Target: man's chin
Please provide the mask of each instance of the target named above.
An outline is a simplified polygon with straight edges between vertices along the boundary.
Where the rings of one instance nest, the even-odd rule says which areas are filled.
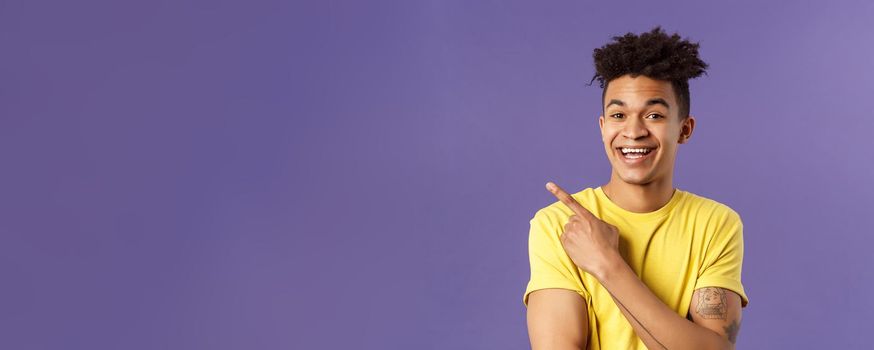
[[[640,186],[644,186],[649,184],[652,182],[650,181],[623,181],[626,183],[630,185]]]
[[[636,175],[624,175],[620,173],[618,178],[624,182],[631,185],[637,185],[641,186],[649,184],[653,181],[652,177],[647,174],[638,176]]]

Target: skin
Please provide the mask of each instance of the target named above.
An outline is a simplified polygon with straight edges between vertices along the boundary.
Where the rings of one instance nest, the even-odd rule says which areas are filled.
[[[692,115],[681,119],[675,93],[670,82],[652,79],[645,76],[632,77],[626,74],[609,82],[604,97],[604,114],[599,117],[599,126],[606,153],[613,170],[608,184],[601,186],[605,193],[614,203],[626,210],[639,213],[654,211],[668,203],[674,192],[672,181],[674,165],[679,144],[687,143],[694,130],[696,120]],[[629,165],[622,160],[622,154],[616,147],[642,145],[655,148],[643,164]],[[668,106],[658,103],[648,104],[647,101],[662,100]]]

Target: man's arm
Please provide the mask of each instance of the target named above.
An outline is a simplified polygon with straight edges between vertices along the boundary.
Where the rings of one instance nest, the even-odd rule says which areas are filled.
[[[733,349],[734,345],[727,335],[736,334],[736,330],[723,327],[732,327],[733,322],[740,322],[740,297],[733,293],[723,293],[726,297],[725,310],[721,311],[714,305],[699,302],[704,289],[697,290],[693,295],[693,305],[692,309],[694,323],[680,316],[661,301],[638,277],[622,258],[618,255],[611,267],[598,277],[601,283],[611,294],[614,300],[648,349],[669,349],[673,350],[692,349]],[[728,302],[728,294],[733,294],[738,298]]]
[[[704,287],[695,290],[693,294],[692,300],[689,311],[694,322],[715,332],[729,341],[735,345],[741,322],[742,310],[741,298],[739,294],[727,289],[716,287]]]
[[[537,290],[529,294],[527,310],[527,323],[530,341],[533,350],[547,349],[570,350],[579,350],[586,349],[588,332],[588,320],[587,307],[585,301],[577,292],[565,289],[557,289],[551,288]]]

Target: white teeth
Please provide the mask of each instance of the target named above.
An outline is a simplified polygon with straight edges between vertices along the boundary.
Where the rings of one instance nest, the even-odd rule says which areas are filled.
[[[634,148],[621,148],[621,152],[624,153],[629,153],[633,152],[638,153],[645,153],[649,151],[650,151],[650,149],[642,148],[632,149]]]

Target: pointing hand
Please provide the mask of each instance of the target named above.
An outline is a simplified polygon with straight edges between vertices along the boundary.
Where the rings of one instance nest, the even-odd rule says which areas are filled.
[[[546,186],[551,193],[575,213],[564,227],[564,231],[560,237],[561,242],[567,254],[577,266],[601,280],[606,271],[617,258],[621,259],[618,249],[619,232],[616,227],[601,220],[585,208],[571,196],[557,185],[549,181]]]

